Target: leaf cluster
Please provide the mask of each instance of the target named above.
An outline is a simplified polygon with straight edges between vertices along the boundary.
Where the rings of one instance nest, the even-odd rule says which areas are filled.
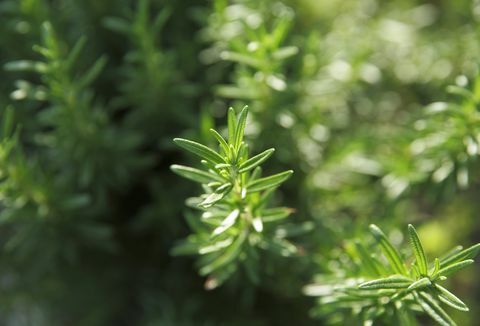
[[[237,117],[233,108],[228,110],[228,135],[227,139],[214,129],[209,130],[218,143],[218,151],[197,142],[181,138],[173,139],[176,144],[199,157],[203,166],[201,169],[180,165],[172,165],[171,169],[179,175],[202,185],[205,194],[187,201],[188,205],[201,211],[200,219],[190,215],[188,220],[194,233],[172,250],[173,254],[192,254],[199,255],[198,263],[200,274],[211,276],[206,284],[206,288],[213,288],[221,284],[237,270],[238,266],[242,264],[249,278],[254,282],[258,282],[260,258],[258,248],[287,257],[297,252],[296,247],[284,238],[288,233],[281,234],[277,232],[276,224],[290,215],[292,209],[285,207],[269,207],[269,202],[276,188],[290,177],[293,171],[287,171],[263,177],[261,166],[274,152],[272,148],[250,157],[248,147],[244,140],[244,134],[247,123],[248,108],[244,107]]]
[[[306,287],[305,292],[310,295],[323,295],[319,302],[320,306],[313,312],[324,316],[350,310],[352,314],[359,314],[364,321],[393,321],[398,325],[416,325],[415,315],[421,313],[427,314],[439,324],[444,326],[456,324],[446,311],[442,308],[441,303],[461,311],[469,311],[467,305],[459,298],[440,284],[453,274],[472,264],[474,258],[480,250],[480,243],[464,249],[460,245],[440,258],[436,258],[432,261],[428,261],[421,242],[413,225],[408,224],[408,235],[413,258],[410,264],[405,261],[400,253],[380,228],[372,224],[369,229],[373,236],[375,245],[380,251],[381,255],[373,253],[358,240],[351,251],[351,256],[357,263],[358,274],[356,278],[348,279],[342,282],[337,282],[319,291],[318,286],[312,285]]]

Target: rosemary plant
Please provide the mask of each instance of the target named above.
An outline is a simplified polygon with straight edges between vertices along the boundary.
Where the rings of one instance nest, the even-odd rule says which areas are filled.
[[[273,147],[249,158],[248,145],[243,141],[248,111],[246,106],[237,117],[233,108],[228,110],[228,142],[220,133],[213,129],[209,130],[219,143],[218,151],[193,141],[175,137],[174,143],[200,157],[204,168],[200,169],[179,165],[172,165],[171,169],[181,176],[203,185],[204,194],[186,201],[189,206],[202,211],[200,220],[187,214],[189,224],[195,232],[173,249],[173,254],[195,254],[200,256],[198,262],[200,275],[210,275],[205,285],[209,289],[217,287],[231,276],[241,264],[250,280],[257,282],[259,277],[257,269],[259,256],[258,249],[263,249],[287,256],[296,252],[296,247],[285,239],[285,234],[277,231],[275,225],[290,215],[293,209],[285,207],[269,207],[268,203],[275,189],[290,177],[293,171],[287,171],[261,178],[261,166],[274,152]]]
[[[318,308],[312,313],[330,317],[331,324],[344,323],[349,310],[352,315],[370,325],[377,322],[399,325],[418,325],[414,315],[421,313],[427,314],[440,325],[447,326],[457,325],[441,306],[442,303],[461,311],[469,311],[467,305],[455,295],[441,285],[449,276],[473,263],[473,259],[478,253],[480,249],[480,243],[464,249],[460,246],[456,247],[441,258],[435,258],[432,262],[428,261],[421,242],[414,227],[409,223],[408,231],[411,248],[413,255],[413,261],[408,265],[380,228],[373,224],[369,228],[375,240],[375,245],[379,247],[383,257],[370,253],[369,249],[358,241],[349,251],[350,257],[355,260],[359,277],[347,278],[342,274],[343,281],[335,280],[328,286],[328,280],[322,279],[325,284],[318,284],[310,285],[305,288],[305,293],[309,295],[320,296]]]

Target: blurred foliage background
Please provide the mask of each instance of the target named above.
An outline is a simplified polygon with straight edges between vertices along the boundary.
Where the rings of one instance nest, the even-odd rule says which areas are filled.
[[[367,236],[369,223],[377,223],[400,245],[408,222],[416,225],[428,254],[437,255],[458,244],[469,245],[480,239],[478,219],[480,118],[479,39],[480,1],[283,0],[211,0],[140,0],[4,0],[0,2],[0,109],[1,119],[0,166],[0,323],[7,325],[309,325],[329,323],[329,316],[311,317],[315,300],[302,294],[303,287],[321,274],[340,281],[356,271],[349,262],[348,249],[353,240]],[[261,284],[253,285],[239,275],[217,290],[205,291],[203,278],[196,275],[193,259],[169,255],[175,242],[188,234],[183,200],[198,191],[169,171],[169,164],[192,160],[173,145],[171,138],[179,136],[214,144],[207,131],[214,125],[223,129],[228,105],[238,108],[248,104],[251,112],[245,134],[255,152],[272,146],[278,150],[266,167],[276,171],[294,169],[296,174],[282,186],[280,201],[297,210],[290,221],[306,225],[293,240],[302,254],[287,258],[272,256],[263,260]],[[480,308],[480,267],[477,263],[451,280],[450,286],[470,306],[472,313],[451,312],[460,325],[472,325]]]

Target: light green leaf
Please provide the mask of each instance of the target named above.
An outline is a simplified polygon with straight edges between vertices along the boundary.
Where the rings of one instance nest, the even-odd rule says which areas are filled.
[[[435,284],[435,286],[439,291],[438,297],[441,301],[450,306],[458,310],[465,311],[469,311],[469,309],[466,304],[457,297],[452,293],[443,287],[437,284]]]
[[[261,191],[267,189],[272,188],[284,182],[285,181],[292,175],[293,172],[294,171],[291,170],[280,173],[267,177],[262,178],[255,180],[248,185],[247,188],[248,192],[254,192]]]
[[[275,59],[279,60],[283,60],[296,55],[299,51],[298,47],[294,46],[288,46],[280,48],[272,53],[272,57]]]
[[[408,286],[407,290],[410,291],[417,290],[428,286],[431,285],[431,282],[429,278],[428,277],[424,277],[414,282],[410,285]]]
[[[432,270],[430,274],[431,275],[435,275],[440,269],[440,260],[437,258],[435,258],[434,265]]]
[[[416,259],[416,263],[419,269],[419,271],[422,276],[426,276],[428,273],[428,263],[421,243],[417,233],[413,225],[409,224],[408,227],[410,242],[413,251]]]
[[[232,145],[233,147],[235,137],[236,129],[236,116],[235,111],[231,106],[228,111],[228,139],[229,145]]]
[[[215,243],[200,247],[197,252],[201,255],[207,254],[218,251],[225,248],[229,246],[233,243],[233,238],[227,238],[227,239],[216,242]]]
[[[447,276],[462,269],[466,267],[474,262],[475,261],[471,259],[467,259],[469,260],[466,260],[455,263],[452,264],[440,269],[435,276],[437,277],[440,276]]]
[[[4,65],[4,69],[10,71],[33,71],[39,73],[44,73],[48,70],[48,66],[45,63],[41,62],[26,60],[17,60],[19,61],[15,61],[9,62]]]
[[[227,143],[223,137],[215,130],[214,129],[210,129],[210,131],[213,135],[216,138],[225,154],[226,155],[228,155],[229,151],[229,147]]]
[[[379,262],[374,259],[371,254],[359,240],[355,241],[355,245],[356,253],[359,257],[358,257],[361,262],[362,266],[367,272],[370,276],[377,277],[382,275],[379,264]]]
[[[215,167],[217,169],[222,169],[229,168],[233,165],[226,163],[219,163],[221,164],[216,164]]]
[[[415,292],[414,295],[417,301],[423,309],[427,314],[441,325],[444,326],[456,326],[456,324],[451,318],[438,304],[430,295],[424,292],[418,292],[420,293]]]
[[[359,288],[364,289],[394,289],[407,288],[412,282],[412,280],[402,275],[396,275],[366,282],[359,285]]]
[[[476,257],[480,250],[480,243],[478,243],[466,249],[454,253],[450,255],[449,255],[440,261],[440,265],[443,267],[451,264],[455,262],[462,261],[468,259],[472,259]],[[458,247],[457,250],[455,251],[458,251]]]
[[[235,52],[227,51],[225,51],[220,54],[221,59],[228,61],[235,62],[256,68],[261,68],[264,63],[260,60],[256,58],[252,55],[247,55]]]
[[[271,148],[263,152],[252,157],[246,161],[242,163],[239,167],[239,173],[243,173],[248,171],[256,167],[265,161],[272,155],[275,150],[274,148]]]
[[[220,155],[208,147],[206,146],[190,140],[179,138],[174,138],[174,142],[181,147],[203,158],[206,160],[215,164],[224,163],[228,163]]]
[[[205,171],[190,167],[186,166],[178,165],[173,165],[169,168],[177,174],[192,181],[204,184],[205,183],[209,183],[213,181],[224,182],[226,181],[223,178],[217,175],[210,172]]]
[[[260,89],[252,87],[246,88],[248,87],[239,87],[228,85],[220,85],[215,88],[215,93],[219,96],[226,98],[238,99],[249,100],[254,100],[259,98],[263,95]]]
[[[252,224],[255,230],[256,231],[260,233],[263,231],[263,223],[261,218],[257,217],[256,217],[252,219]]]
[[[472,92],[465,88],[454,85],[449,85],[451,86],[447,86],[446,91],[451,94],[458,95],[466,99],[472,99],[474,98],[474,94]]]
[[[245,231],[240,234],[230,246],[225,249],[225,252],[213,261],[210,263],[202,267],[199,271],[200,275],[207,275],[220,268],[227,265],[237,258],[241,251],[242,245],[246,239],[248,233]]]
[[[398,252],[393,246],[387,238],[383,231],[375,225],[371,223],[370,230],[378,242],[382,251],[389,262],[395,273],[404,275],[408,275],[405,265],[402,261]]]
[[[224,232],[232,226],[234,225],[240,213],[240,209],[235,209],[223,220],[220,226],[216,228],[213,232],[213,236],[216,236]]]
[[[203,208],[208,208],[212,206],[216,203],[221,200],[230,192],[232,188],[232,183],[228,183],[218,188],[212,193],[207,196],[204,201],[203,201],[197,206],[199,206]]]
[[[245,130],[248,113],[248,108],[246,105],[242,110],[239,115],[238,120],[236,127],[234,139],[234,144],[233,142],[234,147],[238,152],[243,139],[244,134],[244,130]]]

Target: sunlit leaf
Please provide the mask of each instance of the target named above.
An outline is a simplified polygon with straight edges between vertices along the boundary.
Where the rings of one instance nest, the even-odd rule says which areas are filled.
[[[370,230],[378,242],[382,251],[389,262],[391,266],[396,273],[404,275],[408,275],[405,265],[401,259],[400,255],[387,238],[385,234],[376,225],[372,224],[370,226]]]
[[[275,150],[272,148],[261,153],[256,155],[244,162],[239,166],[239,173],[243,173],[248,171],[256,167],[267,160],[273,153]]]
[[[174,142],[181,147],[201,157],[202,158],[215,164],[226,163],[223,157],[208,147],[206,146],[190,140],[179,138],[174,138]]]
[[[420,275],[424,276],[428,274],[428,263],[421,243],[417,233],[413,225],[409,224],[408,227],[410,242],[413,251],[415,256],[417,265],[419,269]]]
[[[370,281],[360,284],[358,288],[365,289],[392,289],[407,288],[412,282],[412,280],[402,275],[395,275],[389,277]]]
[[[452,293],[443,287],[435,283],[435,287],[439,290],[438,298],[443,302],[458,310],[464,311],[468,311],[469,309],[466,304],[457,297]]]
[[[267,177],[262,178],[255,180],[252,182],[247,186],[248,192],[255,192],[264,190],[275,187],[287,180],[292,174],[294,172],[291,170],[283,172]]]

